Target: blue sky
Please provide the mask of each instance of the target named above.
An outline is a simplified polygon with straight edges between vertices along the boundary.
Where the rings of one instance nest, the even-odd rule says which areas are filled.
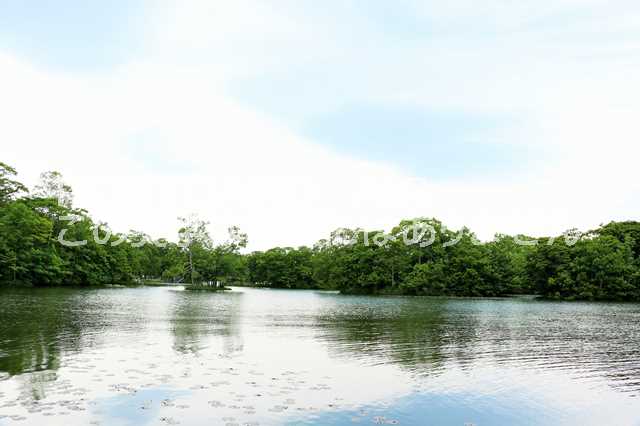
[[[115,66],[132,59],[139,52],[141,37],[140,31],[145,15],[144,0],[116,0],[107,2],[71,0],[62,2],[47,0],[36,0],[28,2],[4,0],[0,2],[0,47],[44,66],[68,71],[89,70],[98,70]]]
[[[379,162],[390,162],[418,176],[425,176],[436,179],[466,178],[471,176],[494,177],[501,174],[517,172],[518,168],[530,162],[527,150],[502,139],[501,134],[506,133],[515,121],[514,117],[485,115],[455,111],[431,111],[415,107],[400,105],[365,105],[361,106],[348,106],[332,114],[313,118],[303,124],[303,132],[312,139],[354,156],[363,156]]]
[[[324,66],[312,60],[307,63],[295,64],[296,53],[285,48],[287,70],[277,69],[265,77],[258,72],[252,72],[250,76],[234,77],[229,91],[240,100],[278,118],[315,142],[355,157],[391,163],[419,176],[439,178],[452,178],[470,176],[491,176],[516,171],[528,158],[526,149],[508,143],[504,134],[518,120],[514,115],[449,108],[422,107],[408,102],[387,103],[363,98],[358,93],[357,73],[368,70],[340,69],[340,60]],[[87,2],[77,1],[59,2],[40,0],[34,2],[4,1],[0,4],[0,46],[34,63],[57,71],[76,72],[102,72],[154,54],[153,49],[145,50],[146,43],[144,29],[152,9],[142,1]],[[354,25],[353,36],[363,43],[372,35],[390,50],[397,44],[431,43],[441,37],[448,37],[449,30],[428,17],[419,18],[410,9],[383,2],[338,2],[331,5],[334,10],[353,20],[346,25]],[[333,98],[324,110],[317,112],[315,102],[330,93]],[[308,2],[305,13],[318,12],[324,17],[328,13]]]
[[[638,177],[631,159],[637,157],[635,118],[640,111],[640,4],[632,1],[566,0],[523,2],[455,0],[447,2],[405,0],[396,2],[376,1],[159,1],[66,2],[0,0],[0,72],[6,95],[0,104],[8,119],[0,138],[17,141],[20,149],[2,150],[28,180],[35,180],[40,169],[58,168],[71,179],[80,203],[120,226],[151,227],[150,232],[169,233],[176,213],[192,210],[215,211],[226,221],[243,221],[258,234],[272,222],[287,228],[284,211],[312,218],[317,227],[307,232],[291,231],[284,237],[264,233],[258,240],[290,244],[307,243],[339,225],[387,227],[410,215],[440,216],[456,225],[469,225],[483,236],[517,230],[535,233],[558,232],[572,226],[588,227],[611,219],[632,217],[637,205]],[[151,223],[141,208],[139,216],[126,218],[108,204],[115,199],[136,200],[152,196],[166,201],[176,196],[176,208]],[[85,166],[97,154],[119,167],[121,187],[105,168]],[[423,203],[379,204],[386,198],[422,199]],[[114,199],[99,199],[94,190],[102,184]],[[595,196],[601,201],[596,209],[587,201]],[[326,203],[328,196],[340,198],[339,204]],[[177,175],[185,180],[171,190]]]

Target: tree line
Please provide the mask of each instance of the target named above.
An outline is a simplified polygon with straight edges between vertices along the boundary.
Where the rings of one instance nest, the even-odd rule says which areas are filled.
[[[467,227],[453,232],[433,217],[401,221],[388,235],[381,231],[365,231],[361,229],[339,229],[310,248],[277,248],[248,255],[247,265],[250,281],[268,287],[336,289],[349,294],[388,294],[444,296],[496,297],[527,294],[559,299],[640,301],[640,222],[613,222],[582,234],[573,229],[559,237],[532,238],[521,235],[513,236],[498,234],[491,242],[480,242]],[[430,228],[428,245],[413,237],[408,245],[405,236],[414,233],[416,225]],[[386,244],[370,243],[376,238]]]
[[[267,287],[336,289],[343,293],[360,294],[398,294],[409,295],[495,297],[523,294],[539,295],[547,298],[593,300],[640,300],[640,222],[613,222],[583,234],[573,230],[560,237],[535,239],[521,235],[496,235],[493,241],[481,243],[466,227],[456,231],[449,230],[439,221],[430,217],[403,221],[388,234],[381,231],[365,231],[361,229],[340,229],[333,232],[329,238],[318,242],[311,248],[277,248],[248,255],[247,265],[249,278],[252,283]],[[414,233],[416,224],[434,230],[429,236],[429,245],[410,237],[413,242],[407,245],[405,235]],[[377,238],[387,244],[370,243]]]
[[[142,232],[132,230],[126,233],[112,233],[106,224],[94,221],[87,211],[73,206],[73,193],[58,171],[42,173],[39,184],[31,190],[16,179],[17,173],[11,166],[0,162],[0,284],[35,286],[94,286],[112,284],[129,285],[142,282],[151,278],[171,282],[192,282],[215,281],[227,282],[244,281],[245,262],[240,250],[247,244],[247,236],[236,227],[229,228],[230,238],[220,244],[214,244],[206,229],[207,223],[194,217],[181,218],[177,243],[161,239],[154,239]]]
[[[490,242],[480,242],[468,228],[452,230],[435,218],[420,218],[402,221],[390,231],[339,228],[311,247],[279,247],[247,254],[240,253],[247,243],[247,236],[236,227],[229,228],[229,239],[214,245],[207,231],[207,223],[195,218],[182,218],[177,244],[162,239],[154,240],[139,230],[117,235],[99,231],[101,224],[93,221],[86,211],[73,207],[73,194],[58,172],[42,173],[40,184],[30,191],[16,179],[16,170],[0,162],[0,282],[41,286],[54,285],[75,285],[130,284],[153,278],[176,282],[220,281],[224,283],[295,289],[331,289],[353,294],[385,294],[494,297],[522,294],[538,295],[549,298],[596,300],[640,300],[640,223],[632,221],[610,223],[584,233],[572,230],[560,236],[534,239],[528,236],[499,234]],[[65,239],[88,242],[81,246],[66,246],[58,241],[59,233],[66,228]],[[75,217],[72,223],[62,218]],[[100,235],[100,243],[95,241],[95,235]]]

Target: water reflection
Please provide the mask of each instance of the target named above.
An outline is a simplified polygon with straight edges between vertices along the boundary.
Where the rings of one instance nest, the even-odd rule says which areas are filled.
[[[174,341],[173,347],[175,351],[182,353],[192,353],[196,355],[210,344],[221,342],[222,355],[227,357],[241,351],[243,347],[243,340],[240,327],[239,317],[242,307],[243,293],[206,293],[182,291],[175,291],[170,320]],[[217,338],[215,342],[210,342],[213,337]]]
[[[613,388],[636,395],[640,390],[640,309],[638,305],[622,304],[544,302],[527,299],[470,299],[345,297],[330,305],[318,316],[319,338],[326,341],[330,355],[341,358],[357,357],[368,364],[393,363],[416,375],[431,375],[448,368],[473,369],[485,365],[502,365],[524,369],[565,371],[577,378],[605,378]]]
[[[0,371],[10,376],[17,375],[26,372],[46,370],[56,370],[60,365],[61,353],[80,350],[81,319],[74,307],[77,292],[65,290],[36,292],[29,290],[20,290],[8,291],[0,291],[0,367]]]
[[[471,320],[456,329],[446,328],[447,301],[443,299],[431,299],[424,305],[418,305],[404,298],[386,298],[346,297],[327,307],[318,317],[319,339],[326,341],[330,355],[343,358],[355,357],[373,365],[388,362],[398,363],[408,369],[426,374],[435,373],[443,367],[445,356],[443,352],[448,340],[457,339],[462,346],[467,343],[474,328]]]
[[[87,425],[91,424],[252,424],[256,425],[377,423],[384,424],[537,424],[632,424],[640,407],[640,398],[634,397],[640,389],[640,309],[639,305],[537,302],[529,300],[490,300],[389,297],[348,297],[325,292],[240,289],[230,293],[191,293],[165,287],[115,290],[8,290],[0,295],[0,423]],[[597,415],[605,409],[613,413],[604,419]]]

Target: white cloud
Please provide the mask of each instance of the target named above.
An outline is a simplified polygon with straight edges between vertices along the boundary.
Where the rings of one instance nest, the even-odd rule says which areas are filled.
[[[0,145],[3,160],[17,167],[27,182],[33,184],[39,172],[58,168],[75,188],[77,203],[119,230],[140,229],[158,236],[174,236],[177,216],[196,211],[219,227],[236,223],[249,232],[251,248],[312,243],[338,226],[389,228],[403,218],[435,215],[453,226],[468,225],[486,239],[494,232],[552,233],[574,226],[590,227],[611,219],[633,218],[639,209],[638,126],[640,79],[631,72],[639,58],[614,55],[609,61],[562,57],[562,51],[547,55],[527,34],[499,45],[462,45],[402,46],[375,45],[380,35],[372,34],[372,43],[358,50],[348,41],[348,23],[328,23],[325,13],[309,18],[302,9],[268,9],[249,1],[230,4],[203,2],[196,7],[179,5],[155,16],[149,32],[148,54],[135,63],[96,75],[64,74],[38,69],[11,56],[0,55]],[[228,95],[228,81],[238,76],[295,69],[296,62],[328,61],[327,70],[342,70],[352,89],[337,101],[321,94],[309,101],[324,109],[351,98],[478,110],[525,111],[527,121],[519,131],[520,143],[542,146],[555,154],[509,181],[464,180],[429,182],[390,166],[339,155],[298,135],[282,121],[241,103]],[[437,16],[461,16],[459,9],[439,11]],[[529,15],[515,11],[510,16],[517,21]],[[365,74],[360,73],[359,61],[369,65]],[[479,12],[466,8],[472,18]]]

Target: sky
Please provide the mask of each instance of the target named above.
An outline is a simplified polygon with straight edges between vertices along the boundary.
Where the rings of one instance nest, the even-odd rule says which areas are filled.
[[[223,229],[236,224],[249,234],[249,249],[312,244],[340,226],[388,230],[403,218],[438,217],[451,228],[468,226],[485,240],[497,233],[557,234],[574,227],[589,229],[612,220],[638,219],[640,208],[640,143],[640,2],[621,0],[548,0],[517,2],[502,0],[401,1],[314,1],[298,0],[176,1],[116,0],[108,2],[0,0],[0,160],[16,168],[22,181],[33,186],[42,171],[59,170],[75,191],[75,204],[118,231],[138,230],[175,240],[178,217],[194,213],[211,222],[214,239],[224,239]]]

